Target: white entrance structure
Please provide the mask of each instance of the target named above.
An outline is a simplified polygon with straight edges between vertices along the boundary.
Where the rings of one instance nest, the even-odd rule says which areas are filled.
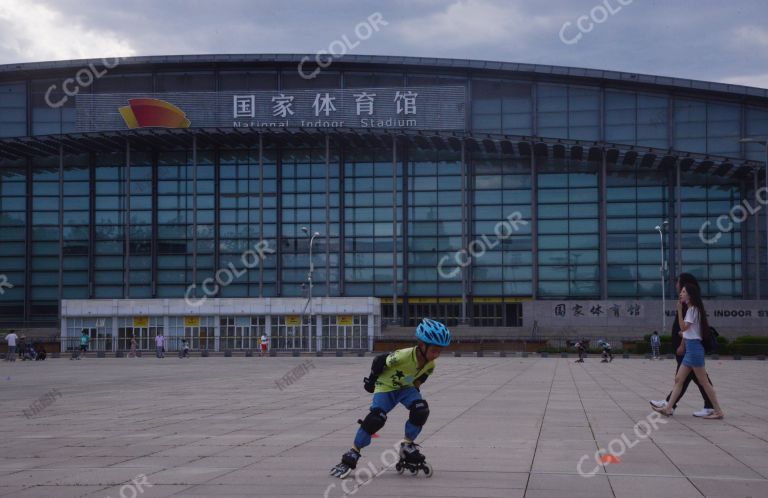
[[[135,299],[61,300],[61,352],[78,349],[83,330],[89,337],[89,351],[128,351],[134,338],[138,350],[155,350],[155,336],[162,333],[166,339],[166,350],[175,351],[182,347],[182,341],[186,340],[191,350],[225,351],[230,350],[258,350],[262,335],[268,336],[270,349],[284,351],[363,350],[372,351],[374,338],[381,335],[381,305],[379,299],[368,297],[325,298],[319,297],[312,301],[312,324],[304,298],[212,298],[193,305],[182,299]]]

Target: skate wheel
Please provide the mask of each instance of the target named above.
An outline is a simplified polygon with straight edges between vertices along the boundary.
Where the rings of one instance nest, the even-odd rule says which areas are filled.
[[[423,470],[426,477],[428,478],[432,477],[433,474],[433,470],[430,464],[424,463],[423,466]]]
[[[398,462],[395,467],[397,471],[399,474],[403,474],[404,470],[405,470],[403,466]]]

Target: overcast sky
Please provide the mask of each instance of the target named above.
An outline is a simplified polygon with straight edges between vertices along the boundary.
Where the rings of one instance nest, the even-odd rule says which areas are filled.
[[[0,64],[80,58],[144,55],[263,53],[314,53],[345,37],[352,44],[360,43],[349,52],[355,54],[424,56],[536,63],[626,71],[768,87],[768,0],[757,0],[569,0],[249,0],[0,0]],[[363,41],[354,33],[357,25],[378,12],[387,24]]]

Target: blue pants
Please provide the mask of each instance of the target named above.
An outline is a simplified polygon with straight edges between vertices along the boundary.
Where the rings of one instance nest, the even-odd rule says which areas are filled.
[[[372,400],[371,409],[379,408],[387,414],[399,403],[408,409],[414,401],[422,399],[420,392],[413,387],[382,393],[375,393]],[[361,449],[369,445],[371,441],[371,435],[359,427],[355,437],[354,444],[356,448]],[[412,441],[418,436],[421,431],[422,427],[415,425],[408,420],[405,425],[405,437]]]

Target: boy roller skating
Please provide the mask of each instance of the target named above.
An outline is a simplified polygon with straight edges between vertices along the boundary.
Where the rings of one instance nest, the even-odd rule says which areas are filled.
[[[574,362],[578,363],[584,363],[585,349],[584,341],[580,341],[575,342],[575,347],[578,353],[579,359]]]
[[[599,345],[602,346],[602,359],[601,363],[612,362],[613,358],[611,345],[607,341],[601,340],[603,341],[599,341]]]
[[[400,474],[407,468],[413,475],[422,469],[427,477],[431,477],[432,469],[419,450],[420,446],[414,443],[429,415],[429,408],[426,400],[422,399],[419,388],[434,371],[434,360],[438,358],[442,349],[451,343],[451,333],[442,323],[424,318],[415,330],[418,342],[415,347],[398,350],[388,355],[379,355],[374,359],[369,377],[364,378],[364,390],[374,394],[370,410],[364,419],[358,421],[360,425],[355,437],[353,447],[342,456],[341,462],[331,469],[330,475],[341,478],[347,477],[357,465],[362,449],[370,444],[372,436],[384,426],[389,412],[399,403],[409,410],[409,418],[405,425],[405,439],[400,445],[399,458],[396,468]]]

